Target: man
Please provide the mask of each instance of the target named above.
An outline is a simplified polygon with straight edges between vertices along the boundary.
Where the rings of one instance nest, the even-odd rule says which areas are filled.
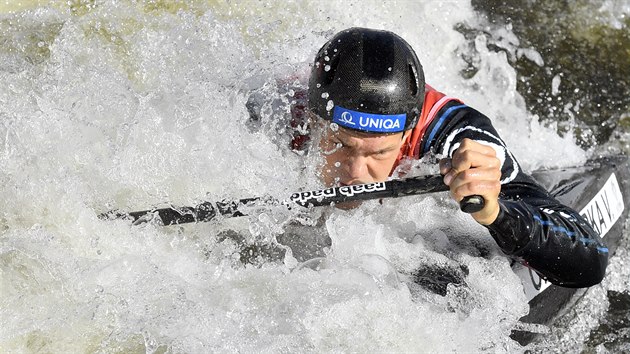
[[[317,145],[326,159],[321,176],[326,185],[349,185],[385,181],[403,158],[417,159],[431,152],[445,157],[440,162],[440,170],[453,198],[459,202],[466,196],[479,195],[486,201],[483,209],[470,215],[479,223],[485,226],[502,250],[508,255],[524,263],[554,284],[567,287],[587,287],[601,282],[607,265],[608,251],[594,230],[573,210],[559,203],[520,169],[519,165],[498,135],[488,118],[456,99],[448,97],[425,84],[422,68],[415,53],[408,43],[394,33],[361,28],[351,28],[334,35],[317,54],[309,82],[308,113],[322,131]]]

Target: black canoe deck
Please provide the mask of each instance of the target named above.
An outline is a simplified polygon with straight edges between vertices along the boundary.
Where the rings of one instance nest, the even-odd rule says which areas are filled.
[[[590,160],[582,167],[553,170],[534,173],[533,177],[550,191],[558,200],[580,212],[596,231],[600,232],[609,250],[609,256],[613,257],[623,235],[623,229],[630,207],[630,159],[626,156],[612,156]],[[528,297],[530,306],[530,312],[520,320],[525,323],[540,324],[547,325],[564,312],[578,289],[564,288],[549,284],[539,279],[535,272],[516,267],[515,271],[522,278],[524,288]],[[523,345],[530,343],[537,334],[523,331],[513,331],[511,337]]]

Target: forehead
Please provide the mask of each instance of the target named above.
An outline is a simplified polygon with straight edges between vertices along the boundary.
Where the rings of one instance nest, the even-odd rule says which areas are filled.
[[[336,139],[340,140],[344,143],[354,143],[358,145],[374,147],[384,147],[388,145],[400,143],[403,133],[387,134],[376,134],[357,131],[340,127],[336,129],[331,128],[330,124],[326,124],[325,129],[326,133],[322,135],[324,139]]]

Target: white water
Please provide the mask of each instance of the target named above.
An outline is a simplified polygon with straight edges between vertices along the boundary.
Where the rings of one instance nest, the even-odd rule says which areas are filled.
[[[443,194],[366,204],[354,211],[332,210],[325,226],[334,242],[319,271],[297,266],[294,258],[258,267],[241,265],[235,243],[216,239],[222,230],[237,229],[249,240],[272,242],[274,233],[297,215],[281,210],[260,211],[251,217],[183,227],[131,226],[125,221],[100,221],[96,215],[112,208],[133,210],[166,203],[189,206],[203,199],[239,198],[267,194],[282,198],[297,190],[318,185],[303,158],[291,153],[271,132],[278,114],[265,116],[265,126],[258,131],[246,129],[248,90],[265,84],[264,92],[281,101],[275,79],[306,72],[313,55],[332,33],[350,26],[386,27],[410,41],[424,65],[427,81],[492,117],[498,130],[525,168],[580,164],[586,156],[568,137],[561,138],[529,115],[515,89],[516,75],[503,55],[485,50],[482,36],[475,42],[482,53],[481,71],[469,81],[457,74],[464,65],[454,53],[465,41],[453,28],[456,23],[476,21],[468,2],[317,2],[202,5],[175,13],[122,2],[98,3],[86,13],[72,14],[67,6],[43,7],[1,17],[0,58],[0,258],[2,282],[0,348],[4,352],[209,352],[357,352],[402,351],[420,352],[473,351],[510,352],[520,348],[507,337],[527,308],[521,286],[489,236]],[[467,288],[450,287],[445,298],[405,283],[410,273],[425,265],[468,266]],[[301,237],[314,237],[307,227]],[[478,247],[489,254],[482,258]]]

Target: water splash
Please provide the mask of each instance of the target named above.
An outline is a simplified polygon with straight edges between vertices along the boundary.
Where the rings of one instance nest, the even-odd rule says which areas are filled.
[[[294,74],[298,87],[316,50],[336,31],[353,25],[386,28],[401,34],[417,49],[429,82],[445,92],[452,92],[495,119],[497,128],[526,167],[581,162],[586,155],[568,138],[561,138],[531,117],[516,89],[516,74],[505,56],[489,51],[482,37],[474,43],[480,52],[478,73],[464,81],[458,74],[466,65],[455,53],[466,41],[454,28],[457,23],[478,21],[469,3],[410,2],[269,3],[205,3],[116,1],[112,2],[78,2],[1,15],[0,81],[8,84],[0,87],[0,181],[0,200],[5,201],[0,216],[0,258],[2,283],[0,348],[4,351],[99,352],[320,351],[478,351],[509,352],[519,348],[507,336],[527,309],[520,284],[484,229],[459,212],[446,195],[365,204],[355,211],[332,210],[323,228],[333,241],[322,264],[300,267],[289,251],[282,261],[244,266],[240,237],[219,237],[228,233],[239,235],[246,242],[264,242],[275,247],[276,233],[298,217],[291,212],[272,210],[243,219],[177,227],[144,226],[132,227],[123,221],[102,221],[95,216],[109,208],[140,209],[164,203],[193,204],[203,199],[239,198],[258,195],[280,197],[319,183],[303,158],[290,152],[276,132],[291,106],[281,81]],[[444,297],[413,284],[413,277],[420,268],[460,269],[461,284],[446,285]],[[253,89],[269,97],[259,126],[251,128],[246,104]],[[303,227],[299,236],[316,238],[314,227]]]

